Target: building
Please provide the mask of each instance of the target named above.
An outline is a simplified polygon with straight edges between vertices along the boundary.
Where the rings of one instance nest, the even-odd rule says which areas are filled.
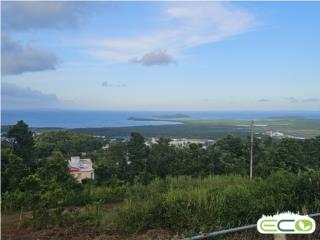
[[[215,140],[207,139],[193,139],[181,138],[179,139],[171,139],[171,142],[170,140],[169,145],[175,146],[178,147],[183,147],[187,146],[191,144],[201,144],[204,149],[211,145],[215,143]]]
[[[266,131],[266,134],[270,136],[271,137],[281,138],[285,137],[285,134],[281,132],[277,131],[269,130],[271,131]]]
[[[159,139],[154,137],[152,137],[147,139],[146,138],[145,145],[146,145],[150,147],[151,145],[156,144],[157,144],[157,143]]]
[[[94,170],[92,166],[92,162],[91,159],[82,159],[78,156],[73,156],[69,162],[68,167],[69,165],[69,173],[77,180],[81,183],[83,179],[94,179]]]

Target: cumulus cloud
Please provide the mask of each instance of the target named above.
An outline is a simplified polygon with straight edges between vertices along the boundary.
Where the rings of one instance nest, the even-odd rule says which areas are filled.
[[[304,102],[311,102],[309,103],[316,102],[320,102],[320,98],[309,98],[301,100]]]
[[[98,9],[103,3],[95,4],[91,4],[84,2],[43,1],[4,1],[1,5],[1,27],[2,39],[1,48],[2,52],[1,56],[2,62],[1,67],[2,71],[2,75],[19,74],[26,72],[30,72],[55,69],[58,62],[57,56],[44,50],[31,47],[24,47],[20,44],[12,40],[8,37],[9,35],[14,36],[14,33],[18,32],[20,33],[34,30],[51,29],[60,29],[80,26],[80,23],[85,20],[87,16],[94,12],[92,9]]]
[[[95,48],[90,52],[94,55],[108,61],[129,62],[138,62],[143,64],[143,60],[153,55],[144,56],[148,53],[152,53],[156,49],[166,49],[172,56],[180,56],[186,49],[197,46],[223,40],[250,30],[254,29],[257,25],[255,18],[247,11],[226,2],[178,2],[174,3],[167,3],[167,6],[163,9],[162,26],[147,33],[123,38],[111,38],[94,41]],[[148,66],[153,64],[144,64]],[[133,58],[137,61],[132,61]]]
[[[25,31],[34,29],[57,28],[63,28],[78,25],[81,21],[84,15],[89,13],[88,9],[92,6],[84,2],[73,2],[51,1],[6,1],[2,3],[1,11],[2,19],[2,27],[5,31],[9,30],[14,31]]]
[[[52,94],[46,94],[40,91],[33,90],[29,88],[23,88],[11,83],[1,82],[1,96],[2,108],[7,109],[24,109],[29,108],[27,109],[42,108],[53,108],[60,107],[64,105],[62,101],[58,99],[56,95]]]
[[[19,74],[26,72],[30,72],[46,70],[54,70],[58,62],[58,58],[53,54],[43,50],[29,47],[24,47],[17,42],[13,41],[6,33],[1,36],[1,71],[2,75]]]
[[[101,85],[104,87],[117,87],[121,88],[122,87],[126,87],[126,84],[110,84],[109,82],[105,81],[104,82],[103,81]]]
[[[141,64],[148,66],[155,65],[167,65],[171,63],[174,63],[175,61],[172,56],[167,53],[167,51],[163,50],[156,50],[145,54],[140,58],[135,57],[135,58],[130,59],[131,64],[132,63]]]
[[[270,100],[263,98],[261,99],[260,99],[257,101],[262,103],[265,102],[269,102]]]

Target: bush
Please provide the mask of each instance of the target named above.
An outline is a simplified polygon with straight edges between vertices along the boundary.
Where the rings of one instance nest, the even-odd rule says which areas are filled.
[[[205,178],[194,178],[186,176],[174,177],[168,177],[164,179],[155,179],[147,185],[137,182],[132,185],[126,184],[116,184],[112,186],[97,186],[93,184],[85,184],[80,190],[68,192],[58,188],[53,191],[46,192],[38,195],[27,192],[6,192],[2,194],[2,207],[3,211],[33,209],[33,226],[38,228],[76,224],[81,224],[93,226],[103,226],[107,224],[110,228],[121,232],[134,233],[153,228],[162,228],[181,235],[191,235],[254,223],[263,214],[272,214],[285,211],[302,212],[303,210],[309,212],[318,212],[320,208],[320,172],[315,171],[295,174],[281,170],[264,179],[257,178],[251,181],[248,177],[238,176],[212,176]],[[116,210],[105,207],[105,203],[116,203],[122,202]],[[77,205],[86,207],[70,211],[64,207]],[[37,196],[40,198],[39,203],[32,207]]]
[[[177,177],[169,177],[163,180],[156,179],[148,185],[144,186],[139,184],[132,186],[129,191],[129,195],[123,206],[117,211],[115,222],[115,227],[122,232],[138,232],[150,228],[164,228],[181,235],[189,235],[232,227],[255,223],[262,214],[272,214],[285,211],[301,212],[305,207],[309,211],[319,211],[320,176],[318,172],[313,173],[296,175],[292,173],[282,171],[273,174],[269,177],[265,179],[257,179],[250,181],[247,177],[237,176],[218,176],[205,178]]]

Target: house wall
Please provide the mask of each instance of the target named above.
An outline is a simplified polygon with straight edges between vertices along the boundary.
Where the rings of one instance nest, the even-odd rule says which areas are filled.
[[[85,172],[71,172],[71,174],[75,179],[81,183],[82,180],[85,179],[94,179],[95,175],[94,177],[94,171],[87,171]]]
[[[78,156],[72,156],[70,162],[73,163],[79,163],[80,161],[80,157]]]

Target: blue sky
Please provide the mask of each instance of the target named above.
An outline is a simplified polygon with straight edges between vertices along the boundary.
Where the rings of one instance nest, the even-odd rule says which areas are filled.
[[[2,2],[2,108],[7,109],[41,109],[46,108],[114,110],[320,110],[320,25],[320,2],[108,2]]]

